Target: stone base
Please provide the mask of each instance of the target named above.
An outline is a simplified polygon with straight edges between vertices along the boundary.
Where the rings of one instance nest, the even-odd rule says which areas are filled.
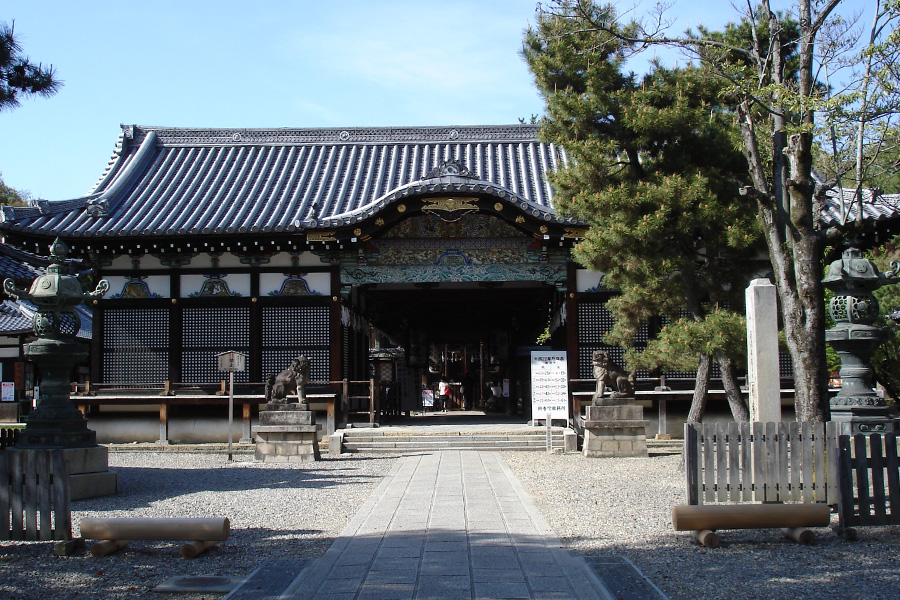
[[[286,463],[311,462],[321,460],[317,433],[322,426],[315,424],[315,415],[312,411],[296,409],[296,405],[269,405],[270,410],[261,411],[259,417],[259,425],[254,428],[256,446],[254,459],[261,462]]]
[[[70,500],[78,500],[113,495],[117,493],[117,472],[108,470],[108,449],[104,446],[96,446],[88,448],[71,448],[63,450],[70,476]]]
[[[881,434],[900,433],[900,420],[897,412],[893,407],[885,406],[837,406],[831,405],[831,420],[840,424],[840,431],[842,435],[870,434],[877,433]]]
[[[62,448],[64,458],[69,474],[70,500],[80,500],[117,494],[117,472],[108,470],[108,449],[104,446],[95,446],[86,448]],[[26,452],[30,449],[22,449],[15,447],[7,450]]]
[[[625,404],[623,405],[591,406],[586,407],[586,417],[581,421],[584,430],[583,453],[586,457],[647,457],[646,431],[649,421],[643,420],[643,407],[635,404]]]

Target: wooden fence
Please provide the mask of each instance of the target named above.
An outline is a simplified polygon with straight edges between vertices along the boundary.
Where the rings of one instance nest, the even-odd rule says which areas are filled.
[[[38,541],[71,539],[71,518],[68,473],[62,450],[5,450],[0,453],[0,540]]]
[[[837,454],[839,428],[837,423],[768,423],[685,423],[684,453],[687,481],[687,501],[692,505],[717,502],[814,502],[837,503],[838,461],[833,459]]]
[[[841,528],[876,525],[900,525],[900,461],[896,434],[872,434],[868,436],[861,435],[851,436],[842,435],[839,439],[840,458],[839,513]]]

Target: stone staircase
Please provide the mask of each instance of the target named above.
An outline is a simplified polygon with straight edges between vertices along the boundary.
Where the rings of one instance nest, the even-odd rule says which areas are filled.
[[[504,431],[442,431],[431,433],[418,431],[404,431],[400,428],[384,431],[373,428],[342,430],[336,433],[343,436],[342,445],[342,452],[353,453],[388,453],[397,452],[449,450],[501,450],[546,451],[546,430],[541,427]],[[552,448],[557,451],[564,451],[564,427],[553,427],[551,435]]]

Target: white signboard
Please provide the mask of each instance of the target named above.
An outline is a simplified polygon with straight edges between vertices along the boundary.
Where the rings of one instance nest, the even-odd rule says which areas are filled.
[[[422,390],[422,403],[423,407],[434,407],[434,394],[433,390]]]
[[[2,382],[2,401],[5,402],[10,402],[15,401],[15,386],[14,382]]]
[[[532,351],[531,358],[532,418],[537,419],[544,418],[549,414],[551,419],[569,420],[568,401],[568,380],[567,359],[565,351]]]

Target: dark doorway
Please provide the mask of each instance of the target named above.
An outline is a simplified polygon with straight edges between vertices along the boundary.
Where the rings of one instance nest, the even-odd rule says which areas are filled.
[[[453,411],[480,410],[491,413],[515,414],[521,411],[517,388],[527,373],[519,373],[516,358],[516,348],[534,345],[545,330],[558,292],[554,286],[532,282],[477,283],[463,282],[432,284],[385,284],[368,286],[360,290],[360,301],[370,321],[383,335],[382,344],[405,349],[406,367],[414,371],[412,378],[418,389],[433,389],[437,395],[442,377],[451,383],[451,397],[437,401],[435,409]]]

